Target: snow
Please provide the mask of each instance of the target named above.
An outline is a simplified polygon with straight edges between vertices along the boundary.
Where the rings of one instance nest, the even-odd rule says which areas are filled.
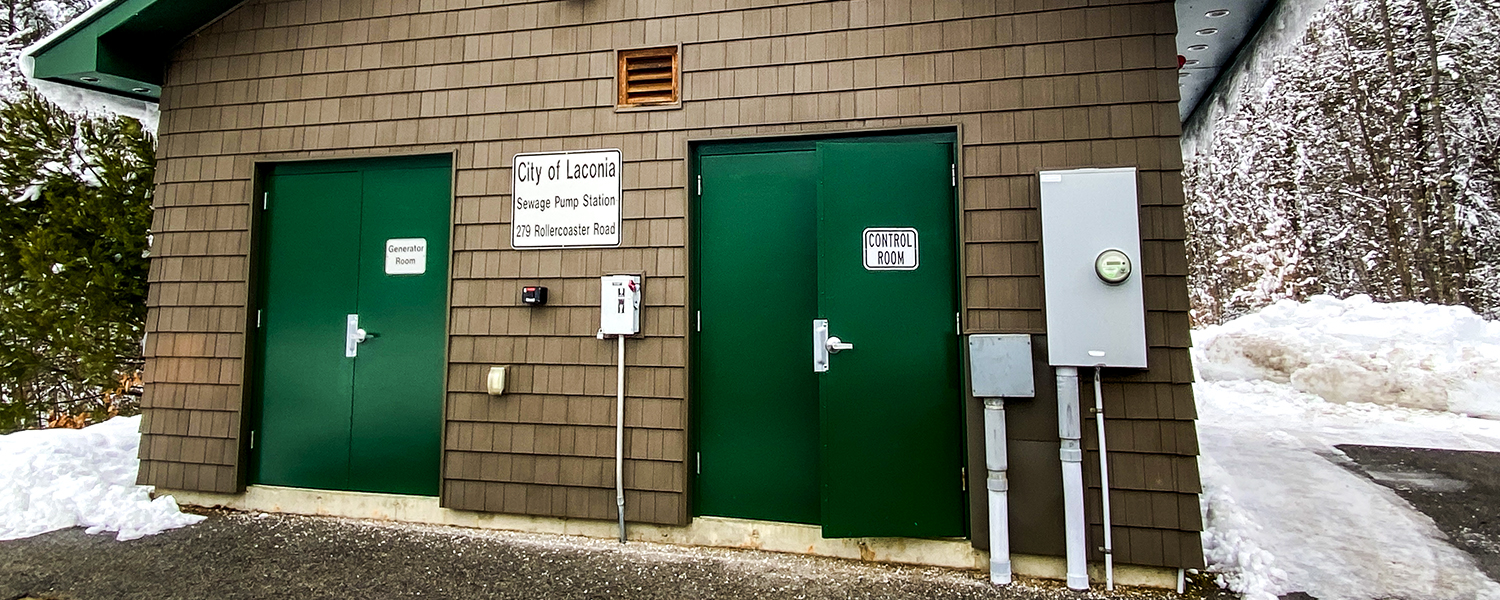
[[[1362,296],[1343,300],[1317,296],[1302,304],[1285,301],[1224,325],[1195,332],[1195,360],[1202,383],[1197,384],[1206,557],[1222,583],[1251,600],[1268,600],[1300,590],[1323,600],[1362,600],[1397,597],[1412,600],[1500,599],[1500,586],[1483,575],[1468,555],[1449,545],[1434,523],[1388,489],[1345,467],[1351,461],[1334,446],[1348,444],[1500,451],[1500,420],[1467,417],[1460,413],[1498,415],[1494,402],[1474,390],[1490,384],[1500,364],[1500,329],[1465,309],[1409,303],[1377,304]]]
[[[151,498],[152,487],[136,485],[140,417],[119,417],[81,430],[59,429],[24,431],[0,436],[0,540],[19,539],[69,527],[84,526],[88,533],[115,532],[117,541],[131,540],[200,522],[204,517],[181,513],[172,496]]]
[[[1500,419],[1500,322],[1487,322],[1466,307],[1429,305],[1412,302],[1382,304],[1360,294],[1344,300],[1318,295],[1303,303],[1284,300],[1251,315],[1200,331],[1195,337],[1200,377],[1205,381],[1266,381],[1290,384],[1294,389],[1337,403],[1361,402],[1456,413]]]

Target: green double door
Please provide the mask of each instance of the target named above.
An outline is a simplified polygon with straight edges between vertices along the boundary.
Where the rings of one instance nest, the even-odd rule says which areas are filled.
[[[712,145],[699,148],[697,167],[703,183],[698,205],[697,426],[697,514],[822,525],[824,537],[945,537],[966,535],[962,447],[952,136],[907,136],[799,143]],[[849,345],[823,357],[830,341]]]
[[[254,483],[309,488],[428,495],[438,494],[451,182],[448,156],[276,165],[265,180],[267,196],[261,222],[257,373],[258,422],[254,428],[252,479]]]

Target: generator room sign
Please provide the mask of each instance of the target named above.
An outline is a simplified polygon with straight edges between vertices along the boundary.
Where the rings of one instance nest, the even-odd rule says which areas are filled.
[[[615,247],[621,244],[622,212],[622,160],[620,150],[592,150],[572,152],[516,154],[513,164],[513,193],[512,248],[519,249],[594,247]]]

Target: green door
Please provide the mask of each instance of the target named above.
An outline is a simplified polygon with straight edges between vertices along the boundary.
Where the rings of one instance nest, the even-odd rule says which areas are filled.
[[[809,366],[809,325],[816,316],[816,188],[819,158],[810,150],[703,156],[699,164],[704,177],[714,183],[714,193],[704,195],[699,207],[700,289],[699,322],[706,323],[698,337],[699,369],[699,465],[697,511],[701,514],[809,524],[819,524],[817,377]]]
[[[697,208],[698,335],[696,347],[697,514],[823,525],[824,537],[881,536],[941,537],[965,535],[958,358],[954,194],[950,179],[952,141],[923,136],[828,143],[801,142],[714,145],[700,148],[697,166],[704,183]],[[862,261],[862,234],[869,228],[916,229],[921,257],[916,269],[866,271]],[[821,319],[855,348],[830,356],[826,373],[816,370],[814,322]]]
[[[312,488],[426,495],[438,494],[450,203],[450,169],[447,157],[412,158],[277,165],[266,180],[267,199],[262,224],[258,370],[256,380],[259,410],[252,476],[254,483]]]
[[[820,318],[827,320],[829,335],[854,346],[828,357],[828,370],[821,374],[822,428],[822,522],[825,537],[944,537],[965,535],[958,332],[951,145],[930,142],[900,143],[819,143],[822,162],[818,260]]]

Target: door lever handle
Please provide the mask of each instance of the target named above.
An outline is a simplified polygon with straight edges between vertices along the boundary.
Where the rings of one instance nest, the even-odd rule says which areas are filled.
[[[844,350],[853,350],[854,344],[843,342],[836,336],[827,338],[827,348],[830,354],[835,354]]]
[[[372,332],[369,332],[361,328],[356,330],[354,338],[357,343],[363,343],[371,339],[378,338],[380,334]]]

